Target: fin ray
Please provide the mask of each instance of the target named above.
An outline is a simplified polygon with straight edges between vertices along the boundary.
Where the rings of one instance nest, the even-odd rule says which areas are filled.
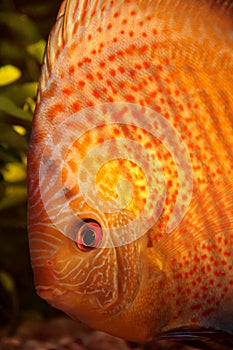
[[[229,333],[223,331],[210,328],[186,327],[175,329],[164,333],[159,336],[159,340],[168,340],[178,342],[201,349],[213,349],[212,345],[216,345],[218,344],[223,346],[227,348],[232,348],[233,344],[233,335]]]

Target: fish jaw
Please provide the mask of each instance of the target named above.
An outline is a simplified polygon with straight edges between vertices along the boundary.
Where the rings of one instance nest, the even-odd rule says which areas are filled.
[[[37,285],[36,290],[37,294],[48,303],[54,307],[64,312],[72,318],[72,319],[81,321],[87,324],[90,324],[90,320],[95,323],[97,320],[97,322],[104,317],[101,315],[103,314],[99,315],[100,311],[99,303],[97,298],[83,295],[74,292],[67,289],[61,285],[55,286]],[[106,314],[104,318],[106,319]]]
[[[98,329],[131,341],[138,341],[151,340],[156,329],[158,334],[162,325],[167,322],[168,308],[161,308],[161,301],[158,295],[154,291],[156,287],[160,290],[166,288],[167,283],[161,270],[162,266],[158,262],[159,258],[149,262],[146,249],[147,243],[147,236],[143,237],[138,241],[127,247],[117,247],[113,250],[109,249],[103,252],[103,256],[110,255],[109,263],[111,270],[112,285],[102,294],[95,289],[91,289],[91,282],[86,278],[92,266],[86,261],[94,259],[93,254],[79,252],[71,239],[62,235],[48,225],[43,225],[43,232],[38,233],[38,227],[30,225],[30,244],[32,263],[37,294],[51,305],[69,315],[72,319],[81,321],[93,328]],[[125,290],[123,284],[125,271],[130,271],[130,267],[124,269],[131,250],[136,252],[131,258],[132,267],[138,265],[132,276],[128,276],[129,284]],[[150,314],[143,312],[145,299],[150,301],[152,306]],[[101,260],[96,260],[93,266],[102,265]],[[81,271],[71,272],[76,265]],[[85,283],[82,283],[81,274],[83,273]],[[158,282],[156,286],[152,282],[153,278]],[[102,288],[107,277],[101,281]],[[138,317],[138,307],[140,310],[141,318]],[[149,318],[153,315],[154,322]],[[114,257],[117,263],[111,261]],[[55,248],[55,242],[59,243]],[[82,271],[86,267],[86,273]],[[51,249],[46,251],[46,247]],[[53,249],[50,248],[53,243]]]
[[[70,288],[66,283],[59,282],[53,271],[42,267],[43,268],[34,268],[34,277],[37,294],[49,304],[67,314],[72,318],[88,324],[91,320],[94,322],[108,319],[108,308],[117,302],[118,295],[116,292],[110,302],[106,303],[106,296],[103,292],[103,295],[97,297],[94,292],[91,294],[82,293],[77,289]],[[108,294],[112,294],[110,290]]]
[[[142,319],[137,318],[135,312],[135,307],[127,309],[129,310],[124,310],[120,313],[114,316],[108,315],[101,313],[102,317],[99,317],[99,308],[97,308],[96,300],[94,297],[91,301],[89,297],[84,296],[80,299],[76,294],[70,291],[59,289],[61,288],[55,288],[43,286],[38,286],[36,290],[40,297],[46,300],[49,304],[58,309],[63,311],[75,321],[80,321],[80,320],[92,328],[101,331],[106,332],[114,336],[117,336],[129,341],[139,342],[150,341],[152,340],[154,331],[152,322],[151,324],[146,323],[142,314]],[[132,327],[132,319],[134,319],[134,324]]]
[[[44,224],[34,224],[30,221],[29,230],[31,259],[37,293],[50,304],[71,316],[72,318],[80,320],[86,323],[94,322],[101,320],[105,320],[122,312],[130,306],[137,294],[140,284],[140,257],[138,254],[138,243],[134,242],[130,245],[122,247],[104,248],[97,248],[88,253],[80,251],[75,241],[62,234],[52,225],[48,223],[45,224],[45,213],[44,216]],[[39,216],[36,221],[39,222]],[[123,278],[125,274],[127,278]],[[127,282],[122,282],[122,279]]]

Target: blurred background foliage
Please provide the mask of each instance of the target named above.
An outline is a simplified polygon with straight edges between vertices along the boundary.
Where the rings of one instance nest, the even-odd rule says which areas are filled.
[[[46,0],[0,0],[0,335],[11,332],[22,319],[29,318],[40,318],[52,316],[55,312],[36,296],[34,289],[29,257],[27,231],[27,206],[26,175],[27,151],[30,134],[32,117],[35,106],[40,67],[42,60],[48,34],[55,20],[61,1],[57,0],[50,1]]]

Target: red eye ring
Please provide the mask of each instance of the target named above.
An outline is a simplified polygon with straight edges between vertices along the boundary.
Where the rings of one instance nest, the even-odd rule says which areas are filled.
[[[80,250],[84,252],[88,252],[98,247],[101,242],[103,233],[102,234],[102,230],[100,226],[97,222],[93,221],[86,221],[79,229],[76,235],[75,240],[76,244],[79,249]]]

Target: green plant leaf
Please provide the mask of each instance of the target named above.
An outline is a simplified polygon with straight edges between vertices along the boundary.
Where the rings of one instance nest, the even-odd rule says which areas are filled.
[[[4,288],[6,290],[10,293],[14,293],[15,291],[15,284],[13,279],[10,274],[3,270],[0,270],[0,281]]]
[[[1,67],[0,68],[0,86],[8,85],[9,84],[14,82],[20,78],[22,73],[21,72],[17,67],[10,65],[6,65]]]
[[[4,145],[8,151],[11,151],[13,147],[14,148],[19,152],[22,150],[25,151],[27,150],[27,141],[25,136],[20,135],[10,126],[6,124],[2,123],[0,123],[0,144]]]
[[[18,182],[22,181],[26,179],[26,168],[24,164],[16,162],[12,162],[7,164],[2,171],[2,174],[6,182]]]
[[[11,100],[3,96],[0,96],[0,111],[4,112],[10,115],[18,118],[23,120],[30,121],[32,120],[32,114],[29,113],[16,106]]]
[[[0,211],[23,203],[26,202],[27,194],[26,188],[25,184],[22,184],[16,185],[13,184],[11,185],[6,186],[5,190],[5,194],[3,198],[1,199],[0,200]]]
[[[0,164],[4,164],[5,163],[21,161],[21,157],[19,153],[18,153],[14,150],[7,148],[3,147],[0,143]],[[0,185],[1,183],[1,176],[2,176],[0,171]]]
[[[5,87],[5,88],[1,95],[5,97],[6,97],[12,101],[17,105],[19,105],[23,106],[27,98],[30,98],[35,99],[37,94],[38,83],[36,82],[30,82],[28,83],[20,84],[16,84],[9,86]]]
[[[38,41],[41,37],[39,32],[35,23],[31,20],[25,15],[15,12],[0,12],[0,24],[1,24],[7,28],[8,30],[15,38],[18,41],[23,45],[28,45]]]
[[[0,44],[0,56],[1,62],[5,63],[6,64],[11,64],[9,63],[19,66],[24,64],[26,58],[25,57],[25,52],[19,42],[14,42],[9,39],[5,37],[1,37]]]
[[[41,64],[43,57],[46,45],[46,41],[42,39],[37,42],[33,44],[27,46],[27,52],[35,58],[36,58],[39,63]]]

